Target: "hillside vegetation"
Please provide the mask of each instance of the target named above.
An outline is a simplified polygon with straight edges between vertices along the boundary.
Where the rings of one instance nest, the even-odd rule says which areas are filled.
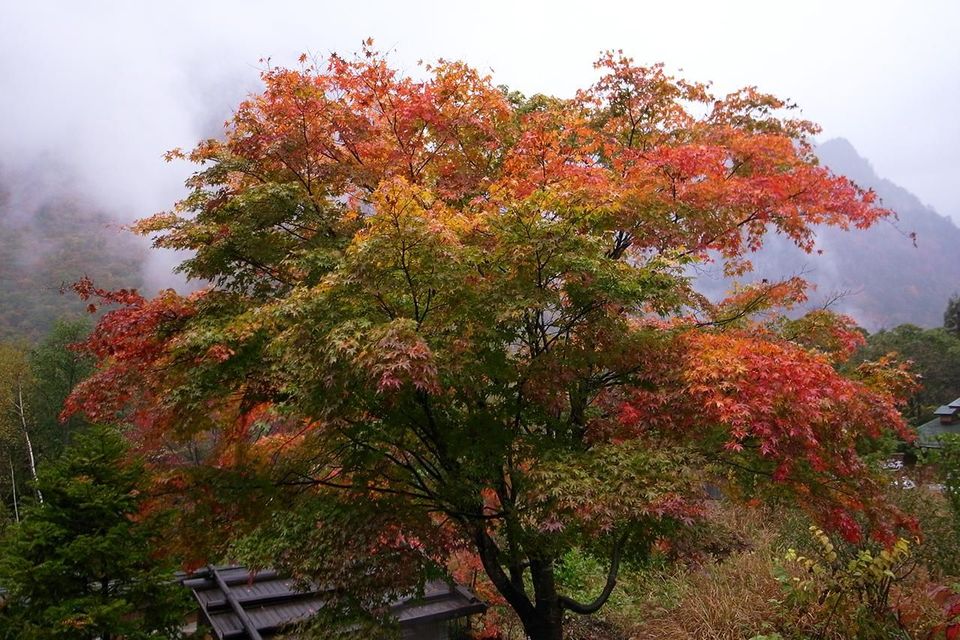
[[[82,316],[86,305],[71,293],[61,294],[63,288],[86,275],[107,287],[138,287],[141,283],[141,268],[145,251],[119,224],[79,199],[66,196],[43,197],[40,205],[26,205],[16,201],[0,181],[0,339],[23,339],[32,341],[48,332],[57,318]]]

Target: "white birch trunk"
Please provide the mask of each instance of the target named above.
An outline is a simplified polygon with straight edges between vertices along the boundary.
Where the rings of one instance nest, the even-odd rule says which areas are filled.
[[[16,479],[12,458],[8,458],[10,468],[13,499],[13,508],[16,522],[19,523],[20,521],[18,503]]]
[[[37,474],[35,456],[28,430],[25,408],[22,395],[22,383],[18,380],[18,401],[17,408],[21,421],[24,436],[27,446],[30,470],[35,486],[36,495],[39,503],[43,503],[42,493],[36,484],[38,479]]]

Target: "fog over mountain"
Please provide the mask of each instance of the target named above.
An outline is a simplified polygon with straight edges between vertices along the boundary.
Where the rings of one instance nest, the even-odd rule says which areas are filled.
[[[830,302],[834,310],[849,314],[870,331],[910,322],[925,327],[939,326],[948,297],[960,289],[960,229],[949,219],[923,204],[917,196],[878,175],[845,139],[835,139],[818,146],[818,157],[831,169],[878,193],[884,206],[896,211],[898,218],[883,221],[868,230],[841,231],[829,227],[818,232],[817,247],[822,253],[805,254],[782,236],[773,235],[753,259],[756,270],[744,280],[783,278],[801,274],[814,285],[808,306],[814,307]],[[60,288],[87,274],[104,287],[143,287],[150,296],[161,286],[185,287],[183,281],[172,272],[177,256],[160,256],[123,228],[122,214],[110,209],[109,202],[88,193],[72,179],[69,166],[58,166],[55,159],[13,169],[0,165],[0,339],[12,336],[32,338],[42,334],[58,316],[82,314],[84,305],[71,294],[61,295]],[[697,287],[712,297],[720,297],[733,283],[706,266],[697,274]]]
[[[51,172],[49,166],[0,171],[0,339],[35,339],[47,332],[57,318],[82,316],[86,304],[65,288],[85,275],[91,277],[100,285],[108,288],[141,287],[148,258],[146,247],[128,232],[96,202],[83,196],[61,173]]]
[[[170,275],[178,257],[145,249],[145,243],[122,232],[121,226],[171,206],[183,193],[183,181],[193,169],[186,163],[163,164],[162,152],[215,134],[243,95],[259,88],[258,73],[268,65],[294,65],[299,53],[351,55],[368,36],[406,73],[418,73],[417,60],[461,59],[518,91],[566,96],[596,79],[591,63],[602,50],[620,48],[643,64],[664,60],[669,71],[692,80],[712,80],[718,96],[749,84],[799,103],[803,116],[823,125],[827,136],[846,136],[887,176],[920,197],[883,180],[847,144],[827,142],[822,149],[826,162],[878,191],[902,219],[863,233],[822,235],[823,256],[808,256],[775,238],[757,260],[764,278],[806,271],[821,287],[812,295],[815,302],[840,289],[854,292],[837,304],[872,329],[907,321],[936,325],[945,300],[960,284],[950,246],[956,246],[956,228],[922,203],[934,202],[941,212],[960,222],[960,193],[951,185],[960,167],[960,121],[952,111],[960,96],[960,83],[951,81],[960,62],[955,26],[960,20],[960,2],[933,0],[920,6],[894,0],[808,1],[802,7],[754,0],[732,3],[697,0],[682,5],[617,1],[591,12],[574,2],[441,3],[431,0],[337,4],[278,0],[268,6],[248,0],[146,3],[100,0],[81,2],[0,2],[0,191],[0,312],[25,332],[36,325],[32,296],[40,296],[51,313],[71,303],[51,292],[76,275],[110,274],[111,284],[142,287],[147,294],[180,281]],[[704,275],[700,285],[718,294],[730,283]],[[917,248],[906,234],[917,232]]]
[[[806,254],[782,236],[770,236],[764,248],[753,257],[755,271],[746,277],[747,281],[764,278],[772,281],[800,274],[816,286],[810,293],[809,308],[829,304],[831,309],[851,315],[862,326],[871,331],[907,323],[928,327],[940,326],[948,298],[960,289],[960,229],[951,220],[926,205],[913,193],[877,175],[869,161],[861,156],[847,140],[839,138],[818,145],[817,154],[823,164],[836,173],[849,177],[862,187],[873,189],[881,199],[881,205],[897,213],[897,218],[884,220],[869,229],[844,231],[833,228],[822,228],[817,234],[817,252]],[[707,269],[698,277],[698,288],[712,297],[719,297],[732,283],[717,276],[714,270]]]

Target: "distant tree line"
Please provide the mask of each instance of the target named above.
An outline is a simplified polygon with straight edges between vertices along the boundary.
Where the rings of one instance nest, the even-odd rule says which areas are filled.
[[[954,295],[948,301],[944,315],[943,327],[926,329],[910,324],[903,324],[888,330],[884,329],[868,336],[866,345],[860,349],[854,358],[855,362],[869,361],[891,352],[897,353],[901,359],[911,361],[913,370],[920,376],[920,388],[911,398],[905,411],[912,424],[920,424],[930,419],[936,407],[960,397],[960,295]]]
[[[47,335],[59,317],[81,315],[86,305],[75,296],[62,294],[62,288],[86,275],[107,287],[139,287],[142,283],[140,275],[145,251],[130,234],[124,232],[106,215],[74,198],[48,197],[48,201],[33,211],[22,211],[3,198],[5,184],[0,178],[0,341],[23,339],[36,341]]]

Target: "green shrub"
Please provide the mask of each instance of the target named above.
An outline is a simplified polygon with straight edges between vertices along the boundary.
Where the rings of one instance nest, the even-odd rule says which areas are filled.
[[[798,554],[793,548],[787,551],[782,564],[775,566],[775,575],[786,592],[782,604],[799,627],[816,639],[833,638],[857,638],[861,640],[911,638],[910,634],[903,628],[897,609],[891,605],[892,588],[907,578],[915,567],[915,562],[911,557],[910,543],[902,538],[888,548],[855,547],[834,541],[821,529],[811,526],[810,530],[817,552],[808,556]]]

